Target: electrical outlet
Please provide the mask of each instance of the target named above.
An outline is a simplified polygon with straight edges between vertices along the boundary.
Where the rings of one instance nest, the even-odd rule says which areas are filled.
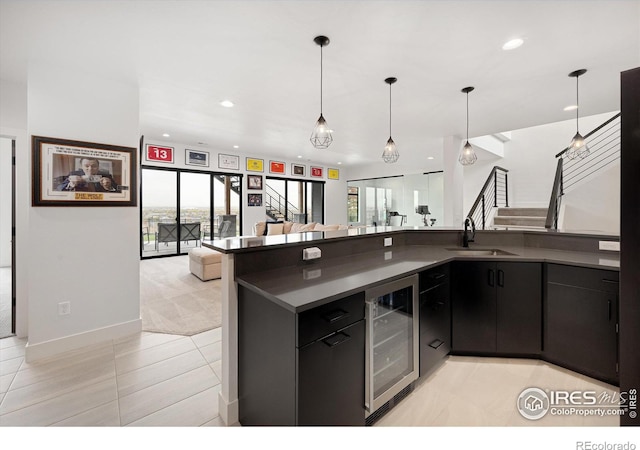
[[[71,311],[70,310],[70,303],[71,302],[67,301],[66,302],[62,302],[58,303],[58,314],[61,315],[69,315]]]
[[[309,260],[321,258],[321,249],[317,247],[310,247],[312,248],[307,248],[303,249],[303,260]]]
[[[617,241],[599,241],[599,250],[620,251],[620,243]]]
[[[391,260],[393,256],[392,255],[392,251],[386,251],[384,255],[384,260]]]
[[[390,237],[386,237],[388,238],[384,238],[384,246],[392,246],[392,238]]]

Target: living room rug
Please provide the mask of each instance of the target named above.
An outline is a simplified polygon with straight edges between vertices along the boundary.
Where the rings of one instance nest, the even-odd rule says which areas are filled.
[[[142,260],[140,264],[140,290],[142,327],[143,331],[185,335],[189,336],[221,326],[221,280],[212,280],[204,282],[190,273],[188,266],[188,255],[181,256]]]

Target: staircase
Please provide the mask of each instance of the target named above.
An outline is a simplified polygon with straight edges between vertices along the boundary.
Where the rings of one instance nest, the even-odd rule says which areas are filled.
[[[496,227],[515,227],[538,228],[544,228],[548,209],[546,208],[522,208],[514,207],[504,208],[498,208],[497,212],[493,219],[493,225]]]

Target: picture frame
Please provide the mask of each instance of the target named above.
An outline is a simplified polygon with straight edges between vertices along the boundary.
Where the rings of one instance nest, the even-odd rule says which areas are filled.
[[[248,205],[249,207],[262,206],[262,194],[254,194],[250,193],[252,194],[248,194]]]
[[[172,164],[174,163],[174,148],[172,147],[155,145],[153,144],[146,144],[145,159],[148,162],[156,162]]]
[[[248,171],[259,172],[263,172],[264,170],[264,159],[248,158],[247,156],[246,161],[246,170]]]
[[[235,155],[222,154],[218,154],[218,168],[222,169],[233,170],[239,170],[239,160],[240,160],[239,156]]]
[[[310,169],[310,173],[311,177],[320,178],[324,177],[323,176],[323,168],[321,167],[317,167],[311,166]]]
[[[263,186],[262,181],[262,176],[260,175],[247,175],[247,189],[254,190],[262,190]]]
[[[188,165],[204,167],[209,167],[209,152],[202,151],[198,150],[185,149],[185,164]]]
[[[339,169],[332,168],[328,168],[327,173],[327,177],[328,179],[337,180],[339,179]]]
[[[40,136],[32,136],[32,206],[137,206],[137,178],[136,148]]]
[[[286,165],[284,162],[278,161],[270,161],[270,173],[283,174],[285,174],[286,170]]]
[[[292,167],[291,174],[295,176],[305,176],[305,171],[306,167],[307,166],[298,164],[292,163]]]

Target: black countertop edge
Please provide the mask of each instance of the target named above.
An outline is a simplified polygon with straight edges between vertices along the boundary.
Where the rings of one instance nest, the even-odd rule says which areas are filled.
[[[263,251],[276,247],[283,247],[327,241],[335,241],[396,233],[449,233],[453,232],[462,233],[463,229],[452,227],[386,227],[371,227],[356,229],[328,231],[316,231],[270,236],[241,236],[218,240],[204,240],[200,243],[206,247],[222,253],[233,253]],[[588,238],[615,241],[619,241],[619,236],[607,234],[598,234],[594,232],[584,233],[560,230],[541,229],[541,230],[518,228],[510,229],[506,227],[487,230],[475,230],[479,234],[506,233],[510,234],[552,236]]]

